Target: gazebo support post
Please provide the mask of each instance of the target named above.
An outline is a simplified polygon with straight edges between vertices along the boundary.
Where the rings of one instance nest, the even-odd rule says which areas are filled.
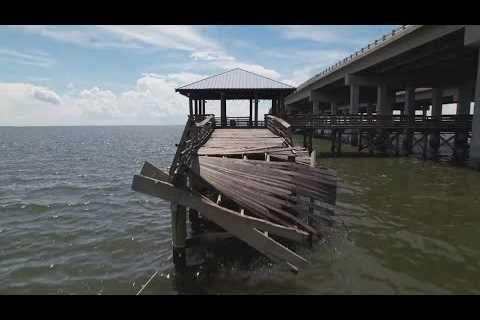
[[[252,125],[252,108],[253,106],[252,101],[253,103],[252,99],[249,99],[249,107],[250,105],[249,112],[249,127],[253,126]]]
[[[193,102],[191,97],[189,97],[189,113],[191,117],[193,114]]]
[[[221,93],[221,125],[222,127],[226,127],[227,125],[226,108],[226,103],[225,94],[223,93]]]
[[[254,122],[255,127],[258,127],[258,99],[259,98],[255,97],[255,123]]]

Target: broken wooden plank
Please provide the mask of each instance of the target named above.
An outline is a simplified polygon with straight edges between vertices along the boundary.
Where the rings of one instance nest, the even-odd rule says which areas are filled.
[[[160,180],[164,181],[168,181],[170,180],[170,176],[150,163],[146,161],[145,162],[141,170],[141,175]]]
[[[219,206],[204,196],[198,197],[186,191],[176,188],[170,183],[143,176],[135,175],[133,180],[132,187],[133,190],[160,197],[166,200],[173,201],[201,212],[207,218],[249,245],[265,255],[291,263],[297,268],[306,266],[308,261],[283,245],[255,229],[256,228],[269,232],[278,236],[287,237],[292,240],[301,241],[308,241],[308,234],[302,233],[298,230],[277,225],[251,217],[241,215],[233,211]]]
[[[297,242],[304,242],[309,240],[309,233],[297,229],[280,225],[267,221],[246,215],[242,215],[232,210],[219,206],[205,196],[196,196],[186,191],[174,187],[171,183],[150,178],[145,176],[135,175],[132,184],[132,189],[136,191],[159,197],[168,201],[173,201],[198,211],[207,218],[214,217],[218,220],[225,219],[241,225],[246,225],[253,228],[257,228],[278,236]]]

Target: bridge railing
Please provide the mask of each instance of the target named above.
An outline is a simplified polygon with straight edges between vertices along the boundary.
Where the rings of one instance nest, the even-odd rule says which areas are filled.
[[[382,115],[321,115],[305,114],[285,117],[285,120],[294,128],[301,128],[322,129],[326,128],[360,129],[364,128],[392,129],[429,129],[452,130],[471,130],[472,122],[472,115],[455,115],[427,116],[417,115],[413,116],[405,115],[392,115],[388,116]]]
[[[369,53],[373,50],[401,36],[413,26],[409,25],[401,25],[401,26],[393,30],[389,33],[385,34],[380,38],[375,40],[359,50],[356,51],[343,59],[332,65],[323,70],[312,78],[299,86],[296,91],[301,90],[309,84],[330,74],[353,61]]]
[[[221,120],[220,116],[215,118],[217,128],[247,128],[264,127],[266,123],[262,120],[263,121],[258,121],[256,126],[254,119],[249,120],[251,119],[248,117],[227,117],[227,122],[226,126],[222,126],[221,124]]]
[[[265,114],[265,126],[271,131],[282,137],[286,140],[289,145],[293,146],[293,143],[291,133],[291,126],[288,122],[283,119],[279,117],[274,116],[270,114]]]

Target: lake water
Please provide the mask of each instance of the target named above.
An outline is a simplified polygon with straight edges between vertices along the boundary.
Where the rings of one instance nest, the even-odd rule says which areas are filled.
[[[130,187],[133,175],[139,172],[145,159],[163,169],[169,166],[182,131],[182,126],[153,126],[149,127],[58,127],[0,128],[0,294],[136,294],[155,271],[159,272],[141,294],[218,293],[304,293],[308,294],[377,293],[479,293],[480,286],[480,173],[469,169],[408,158],[321,158],[317,162],[337,170],[340,181],[349,188],[340,190],[336,201],[340,209],[326,240],[315,245],[315,250],[301,251],[313,263],[307,269],[295,275],[281,266],[273,265],[244,246],[228,242],[214,249],[223,254],[218,258],[201,261],[181,274],[174,272],[171,255],[169,202],[133,192]]]

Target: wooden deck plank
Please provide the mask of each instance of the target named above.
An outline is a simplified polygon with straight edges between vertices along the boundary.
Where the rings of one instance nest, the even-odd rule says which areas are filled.
[[[276,152],[284,154],[296,154],[292,152],[292,148],[287,145],[284,138],[278,136],[268,129],[257,128],[255,129],[217,129],[213,132],[208,140],[197,152],[198,155],[230,155],[263,153],[267,152],[269,153]]]

